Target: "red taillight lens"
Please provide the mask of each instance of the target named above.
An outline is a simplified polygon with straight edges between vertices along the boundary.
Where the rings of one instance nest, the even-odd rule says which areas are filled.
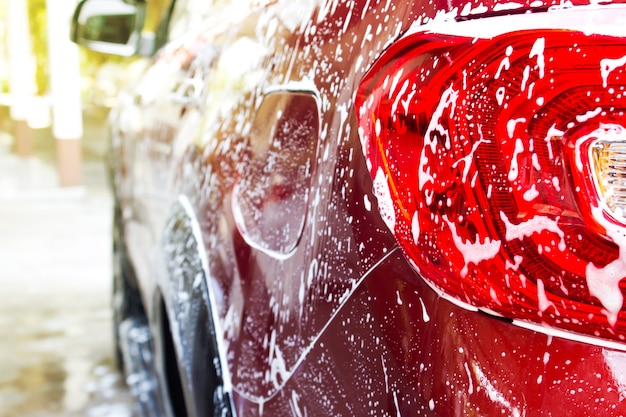
[[[503,33],[488,39],[421,32],[407,36],[388,49],[363,80],[357,96],[360,135],[383,217],[422,276],[448,295],[477,307],[488,309],[509,318],[549,325],[564,330],[620,341],[626,337],[626,318],[623,302],[626,272],[626,227],[624,223],[626,184],[626,92],[626,42],[620,37],[589,35],[579,31],[560,29],[534,29]]]

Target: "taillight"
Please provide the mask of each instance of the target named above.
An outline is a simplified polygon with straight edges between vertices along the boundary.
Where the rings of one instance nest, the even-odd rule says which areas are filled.
[[[626,40],[620,36],[591,34],[592,27],[559,29],[558,22],[568,21],[568,12],[560,12],[547,27],[528,29],[508,27],[499,17],[478,22],[496,33],[486,37],[471,32],[467,35],[418,32],[406,36],[387,49],[362,81],[356,99],[361,138],[382,215],[410,261],[424,278],[452,298],[512,319],[541,324],[576,333],[620,341],[626,338],[626,316],[623,301],[626,271]],[[596,13],[615,23],[611,30],[617,30],[624,8]],[[533,16],[518,16],[516,21],[537,19]]]

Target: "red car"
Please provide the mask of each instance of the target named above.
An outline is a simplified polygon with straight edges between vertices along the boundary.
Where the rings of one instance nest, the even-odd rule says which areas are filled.
[[[148,56],[144,72],[121,97],[111,116],[111,176],[115,199],[115,312],[117,335],[128,378],[147,415],[210,416],[626,416],[626,154],[626,7],[616,2],[535,0],[531,1],[249,0],[136,3],[119,0],[82,0],[73,18],[73,40],[89,48],[115,54]]]

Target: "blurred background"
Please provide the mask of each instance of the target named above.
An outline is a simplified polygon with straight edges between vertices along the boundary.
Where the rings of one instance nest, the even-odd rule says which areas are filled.
[[[118,92],[136,61],[103,55],[79,49],[69,42],[70,18],[76,0],[0,0],[0,416],[50,417],[55,416],[130,417],[135,415],[131,398],[114,361],[111,316],[111,196],[107,188],[103,159],[107,148],[106,119]]]

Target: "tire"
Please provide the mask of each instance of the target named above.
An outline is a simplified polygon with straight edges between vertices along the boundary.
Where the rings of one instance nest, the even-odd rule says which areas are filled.
[[[114,208],[112,234],[112,269],[113,275],[112,296],[114,351],[116,364],[121,373],[125,375],[123,356],[120,337],[120,324],[125,320],[132,317],[145,317],[145,313],[143,307],[132,268],[128,259],[123,236],[123,228],[121,210],[117,202]]]

